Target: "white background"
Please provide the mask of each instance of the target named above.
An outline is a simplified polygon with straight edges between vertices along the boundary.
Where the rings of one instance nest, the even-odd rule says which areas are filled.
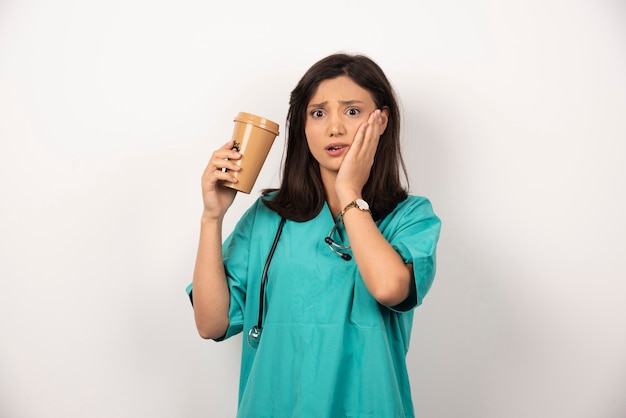
[[[225,224],[226,233],[264,187],[277,186],[289,93],[309,66],[327,54],[342,51],[366,53],[381,65],[396,88],[403,107],[404,147],[413,193],[429,197],[443,222],[437,277],[430,294],[416,313],[409,362],[416,415],[431,418],[622,418],[626,416],[626,168],[626,4],[619,0],[491,0],[252,2],[114,0],[100,1],[58,0],[0,1],[0,416],[4,418],[77,417],[233,417],[236,407],[241,336],[220,344],[198,338],[184,288],[191,281],[201,210],[199,179],[211,151],[230,138],[233,117],[240,111],[257,113],[281,123],[281,132],[251,196],[239,194]]]

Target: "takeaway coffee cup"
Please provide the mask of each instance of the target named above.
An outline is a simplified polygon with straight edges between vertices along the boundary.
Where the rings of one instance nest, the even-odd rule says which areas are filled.
[[[235,163],[241,167],[241,171],[232,171],[231,174],[238,180],[236,183],[226,182],[223,185],[245,193],[250,193],[276,137],[279,133],[279,125],[271,120],[252,114],[243,112],[239,112],[234,120],[235,124],[232,138],[235,144],[233,148],[238,150],[242,155],[239,160],[234,160]]]

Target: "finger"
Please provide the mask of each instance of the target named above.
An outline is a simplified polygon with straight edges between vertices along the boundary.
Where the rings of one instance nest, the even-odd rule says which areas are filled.
[[[355,150],[354,152],[355,154],[359,152],[363,146],[365,139],[365,138],[369,124],[369,122],[363,122],[358,128],[350,148],[354,148]]]
[[[379,139],[382,126],[382,121],[381,112],[378,108],[376,111],[372,112],[368,120],[368,125],[366,131],[364,135],[364,140],[371,144],[375,150],[378,144]]]
[[[207,186],[214,183],[219,180],[222,180],[231,182],[235,182],[237,180],[232,176],[232,172],[236,172],[241,170],[241,168],[236,162],[236,160],[242,157],[238,152],[224,149],[215,151],[204,170],[202,178],[202,182]]]
[[[209,164],[213,163],[216,167],[223,168],[236,169],[232,163],[224,163],[225,161],[232,160],[239,160],[242,156],[238,150],[234,148],[234,141],[232,140],[226,143],[213,153],[210,160],[209,159]]]
[[[241,154],[238,150],[234,148],[234,141],[231,140],[225,144],[213,153],[213,157],[219,157],[217,158],[227,159],[225,158],[236,160],[241,158]]]
[[[205,191],[214,190],[221,181],[235,183],[237,182],[237,178],[233,176],[233,172],[239,170],[237,166],[235,170],[230,170],[224,171],[220,169],[214,169],[209,165],[203,175],[202,180],[202,186]]]
[[[368,124],[369,124],[371,128],[371,132],[374,137],[379,137],[381,133],[383,120],[382,119],[382,112],[379,108],[371,114],[368,120]]]
[[[214,188],[221,181],[233,183],[237,183],[237,179],[233,174],[241,169],[237,166],[235,166],[234,169],[229,170],[225,169],[215,169],[211,170],[209,166],[204,174],[202,179],[203,187],[204,189],[209,190]]]
[[[234,148],[235,142],[235,141],[231,139],[231,140],[222,145],[219,149],[220,150],[230,150]]]
[[[217,179],[225,179],[225,174],[240,171],[241,168],[233,161],[213,156],[213,157],[206,166],[202,176],[203,182],[213,182]],[[228,174],[229,179],[233,175]]]
[[[380,130],[380,111],[377,110],[371,113],[367,122],[362,123],[359,127],[355,136],[353,143],[355,155],[361,158],[369,160],[375,153],[378,145],[379,135],[377,134]]]
[[[235,183],[238,181],[237,178],[232,175],[232,171],[215,171],[214,175],[216,180],[217,180],[215,184],[219,184],[220,181],[230,182],[231,183]]]
[[[232,157],[228,157],[224,158],[223,156],[219,155],[214,155],[210,161],[209,165],[212,165],[211,169],[216,169],[221,170],[225,169],[238,171],[240,168],[237,162],[241,157],[241,155],[237,153],[232,155]]]

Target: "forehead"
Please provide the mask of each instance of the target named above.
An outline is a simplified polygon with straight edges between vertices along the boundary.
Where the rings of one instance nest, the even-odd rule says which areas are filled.
[[[370,93],[365,89],[360,86],[349,77],[345,76],[341,76],[336,78],[324,80],[318,86],[309,103],[327,103],[353,101],[360,101],[368,103],[374,103]]]

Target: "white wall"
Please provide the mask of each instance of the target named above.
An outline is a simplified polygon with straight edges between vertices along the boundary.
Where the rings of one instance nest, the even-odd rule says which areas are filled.
[[[626,303],[625,221],[626,205],[626,6],[619,0],[434,1],[400,2],[387,1],[239,2],[116,0],[87,2],[76,0],[3,0],[0,9],[0,414],[1,418],[60,417],[230,417],[236,408],[240,338],[219,344],[198,338],[184,290],[192,275],[201,206],[199,179],[210,152],[230,138],[233,116],[240,110],[262,114],[284,125],[289,92],[306,69],[320,57],[341,50],[366,53],[380,63],[396,87],[404,108],[405,150],[414,193],[429,196],[443,221],[437,280],[423,306],[417,310],[409,360],[416,408],[419,417],[454,418],[620,418],[626,416]],[[225,225],[228,231],[263,187],[276,185],[284,135],[280,134],[252,196],[239,195]]]

